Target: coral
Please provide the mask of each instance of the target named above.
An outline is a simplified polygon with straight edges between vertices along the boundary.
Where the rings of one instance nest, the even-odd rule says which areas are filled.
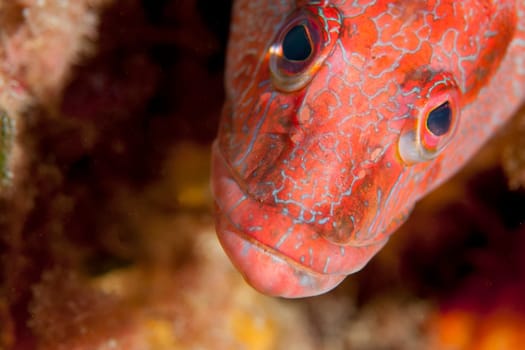
[[[42,280],[33,289],[34,300],[30,312],[32,316],[29,325],[38,339],[39,349],[72,349],[111,348],[113,344],[117,344],[123,348],[132,349],[140,349],[134,343],[134,337],[129,335],[136,331],[135,321],[128,312],[126,313],[116,297],[93,289],[73,271],[58,270],[49,271],[43,274]],[[60,293],[60,298],[56,298],[57,292]],[[123,337],[121,333],[126,333],[127,338]]]
[[[500,310],[487,314],[481,315],[460,310],[454,310],[452,311],[444,311],[435,314],[431,322],[430,328],[432,329],[430,336],[432,340],[429,345],[429,349],[455,350],[491,350],[522,349],[525,343],[525,336],[523,333],[523,326],[525,323],[525,319],[522,314],[506,310]]]
[[[98,12],[105,3],[109,3],[109,0],[88,0],[72,1],[50,0],[45,1],[31,0],[17,0],[2,3],[0,10],[3,28],[5,33],[0,54],[2,58],[2,74],[16,80],[32,95],[41,103],[50,106],[54,106],[73,64],[78,62],[80,57],[92,51],[92,44],[97,38]]]
[[[12,139],[19,129],[24,127],[24,111],[32,105],[37,104],[45,108],[56,108],[63,87],[67,80],[73,66],[82,57],[92,51],[92,43],[96,40],[98,20],[97,14],[108,0],[63,1],[57,0],[44,1],[29,0],[4,1],[0,5],[0,20],[2,24],[2,33],[0,47],[0,104],[2,112],[1,128],[2,132],[1,153],[2,182],[5,188],[17,168],[24,167],[22,159],[27,151],[17,143],[13,145]]]
[[[503,161],[502,163],[506,173],[509,178],[509,184],[511,188],[516,189],[519,187],[525,188],[525,111],[521,110],[518,114],[509,127],[508,126],[509,133],[503,152]]]
[[[48,110],[55,109],[73,66],[82,56],[91,52],[89,43],[97,38],[97,13],[102,9],[103,1],[20,1],[4,1],[0,5],[0,17],[2,25],[0,48],[0,107],[1,114],[0,151],[0,222],[2,263],[0,298],[0,348],[6,348],[34,344],[26,326],[27,308],[33,276],[45,255],[32,256],[28,247],[37,242],[33,241],[27,245],[22,231],[26,221],[26,216],[34,206],[34,197],[38,191],[39,183],[33,182],[36,178],[44,179],[34,174],[47,172],[49,180],[58,173],[50,166],[34,167],[41,161],[34,150],[39,134],[27,134],[31,124]]]

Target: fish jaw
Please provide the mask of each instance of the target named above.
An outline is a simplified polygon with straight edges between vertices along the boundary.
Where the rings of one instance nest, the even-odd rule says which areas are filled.
[[[241,273],[246,281],[254,288],[265,295],[289,298],[296,298],[313,296],[325,293],[339,285],[346,276],[342,275],[329,275],[315,272],[304,267],[271,248],[251,239],[235,229],[231,222],[224,216],[219,216],[216,225],[219,240],[223,248],[234,265]]]
[[[215,202],[216,229],[220,243],[234,265],[241,273],[247,282],[258,291],[267,295],[289,298],[297,298],[313,296],[325,293],[340,284],[346,276],[362,269],[375,254],[386,244],[388,237],[373,244],[362,246],[339,245],[331,242],[318,235],[308,224],[297,223],[271,206],[260,202],[246,194],[237,180],[226,160],[222,155],[217,142],[212,147],[212,167],[211,186]]]

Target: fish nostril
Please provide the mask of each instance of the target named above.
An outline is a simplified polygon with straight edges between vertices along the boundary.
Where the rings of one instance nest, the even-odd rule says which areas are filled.
[[[257,180],[247,182],[246,194],[255,200],[263,204],[271,205],[274,204],[273,201],[272,190],[273,188],[270,183],[259,182],[259,180],[255,179]]]
[[[321,229],[320,234],[326,239],[333,243],[341,245],[347,244],[351,242],[354,238],[353,234],[355,229],[355,220],[353,216],[345,216],[344,218],[336,219],[334,221],[326,223]]]

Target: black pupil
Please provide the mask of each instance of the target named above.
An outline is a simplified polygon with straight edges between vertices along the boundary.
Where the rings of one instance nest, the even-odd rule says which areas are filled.
[[[445,134],[449,131],[451,123],[451,111],[450,107],[449,102],[445,102],[430,112],[427,121],[427,127],[430,132],[436,136],[441,136]]]
[[[309,36],[308,37],[307,31],[304,25],[296,25],[287,32],[282,43],[282,50],[285,58],[289,60],[298,61],[303,61],[307,59],[310,55],[312,51],[312,48]]]

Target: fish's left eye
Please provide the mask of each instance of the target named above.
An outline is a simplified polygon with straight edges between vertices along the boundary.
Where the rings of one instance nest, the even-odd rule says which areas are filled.
[[[277,89],[288,92],[299,90],[309,82],[332,50],[339,35],[341,21],[338,11],[332,7],[322,7],[310,6],[297,9],[287,18],[279,31],[268,51],[269,55],[269,66],[273,84]]]
[[[447,101],[436,108],[429,112],[426,122],[426,126],[429,132],[430,132],[437,137],[442,136],[450,130],[452,118],[452,111],[450,106],[450,102]]]
[[[415,115],[412,122],[407,124],[406,128],[402,131],[399,141],[399,155],[407,165],[431,160],[441,153],[453,138],[456,129],[459,122],[459,90],[450,73],[438,73],[420,89],[421,95],[417,96],[417,100],[414,104],[413,111]]]

